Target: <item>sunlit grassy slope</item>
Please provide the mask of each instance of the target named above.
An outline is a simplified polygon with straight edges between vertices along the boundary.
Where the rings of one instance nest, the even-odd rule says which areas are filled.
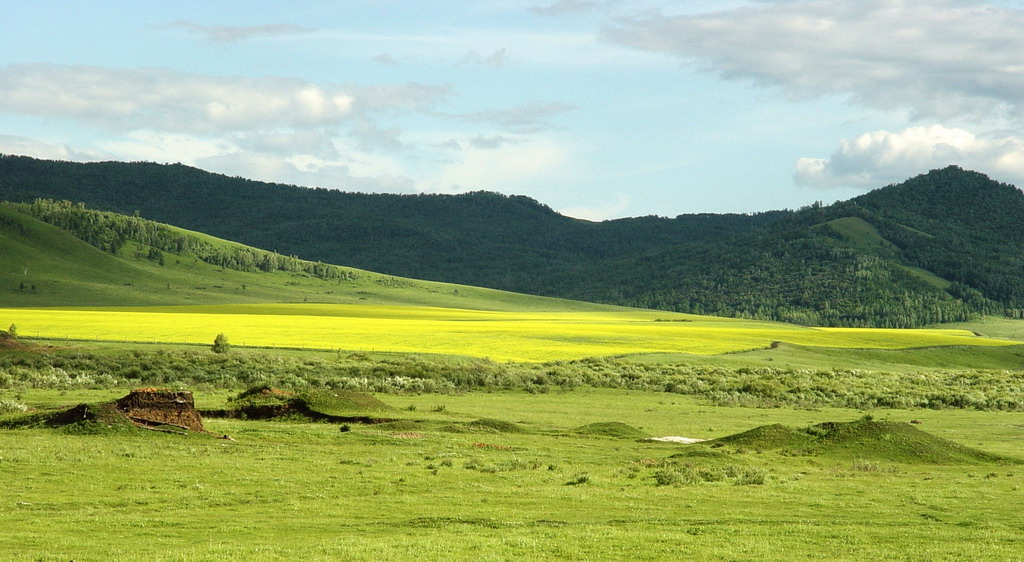
[[[411,305],[488,310],[543,310],[550,311],[615,310],[611,307],[451,284],[406,279],[353,269],[355,279],[323,280],[304,274],[278,271],[273,273],[236,271],[213,266],[189,256],[164,253],[164,265],[145,258],[146,250],[131,241],[115,256],[102,252],[62,230],[0,205],[0,306],[23,307],[157,305],[292,302]],[[189,233],[214,244],[236,244],[199,233]]]
[[[984,317],[973,321],[950,324],[939,326],[941,328],[969,330],[981,336],[1011,339],[1020,341],[1024,341],[1024,320],[999,317]]]
[[[303,304],[242,305],[68,309],[0,309],[0,320],[16,322],[22,335],[57,338],[188,343],[211,343],[217,333],[225,333],[235,345],[441,354],[489,358],[497,360],[541,361],[638,354],[671,354],[712,355],[767,348],[778,342],[824,348],[863,349],[899,349],[946,346],[1008,346],[1015,342],[978,337],[965,330],[817,329],[767,322],[725,319],[636,310],[576,312],[526,312],[484,311],[430,307]]]

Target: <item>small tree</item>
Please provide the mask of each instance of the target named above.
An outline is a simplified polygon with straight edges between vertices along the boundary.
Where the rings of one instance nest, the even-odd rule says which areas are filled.
[[[12,323],[9,327],[7,331],[10,336],[16,338],[17,336],[17,327],[16,325]]]
[[[216,336],[212,347],[212,351],[216,353],[227,353],[230,349],[230,345],[227,336],[221,333]]]

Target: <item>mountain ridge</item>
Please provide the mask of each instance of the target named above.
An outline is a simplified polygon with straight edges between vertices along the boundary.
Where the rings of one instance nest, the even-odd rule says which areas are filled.
[[[563,216],[531,198],[480,192],[458,195],[403,195],[359,194],[265,183],[213,174],[185,166],[142,163],[74,164],[0,155],[0,198],[25,201],[40,197],[85,201],[89,206],[142,216],[303,258],[409,277],[453,282],[549,296],[684,312],[760,318],[817,325],[907,327],[967,319],[978,314],[1024,315],[1024,287],[1019,274],[1024,268],[1024,213],[1024,194],[1012,186],[992,181],[983,174],[951,166],[838,203],[745,215],[680,215],[674,218],[640,217],[594,223]]]

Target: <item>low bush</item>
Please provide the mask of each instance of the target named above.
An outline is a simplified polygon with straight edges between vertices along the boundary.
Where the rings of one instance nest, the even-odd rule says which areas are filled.
[[[19,413],[25,412],[28,408],[25,405],[10,399],[0,399],[0,415]]]
[[[393,394],[447,394],[475,390],[516,390],[536,392],[540,380],[545,388],[569,390],[583,386],[678,393],[706,398],[718,404],[766,407],[837,407],[861,409],[886,408],[909,409],[918,408],[1024,411],[1024,372],[984,370],[887,373],[840,369],[826,370],[799,370],[784,368],[735,368],[633,363],[606,358],[541,364],[525,363],[498,363],[481,360],[462,363],[411,357],[374,360],[359,355],[325,358],[301,358],[265,353],[212,354],[185,350],[137,351],[118,353],[72,351],[45,353],[0,353],[0,388],[96,389],[123,386],[159,386],[200,388],[242,388],[265,386],[300,391],[319,388]]]

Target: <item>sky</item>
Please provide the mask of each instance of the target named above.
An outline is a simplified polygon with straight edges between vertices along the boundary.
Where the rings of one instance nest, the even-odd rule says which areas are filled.
[[[214,172],[260,180],[360,192],[455,193],[483,190],[530,196],[566,215],[595,221],[629,216],[766,211],[841,200],[953,163],[999,180],[1024,186],[1024,1],[923,0],[476,0],[216,1],[0,0],[0,152],[61,160],[178,162]]]

